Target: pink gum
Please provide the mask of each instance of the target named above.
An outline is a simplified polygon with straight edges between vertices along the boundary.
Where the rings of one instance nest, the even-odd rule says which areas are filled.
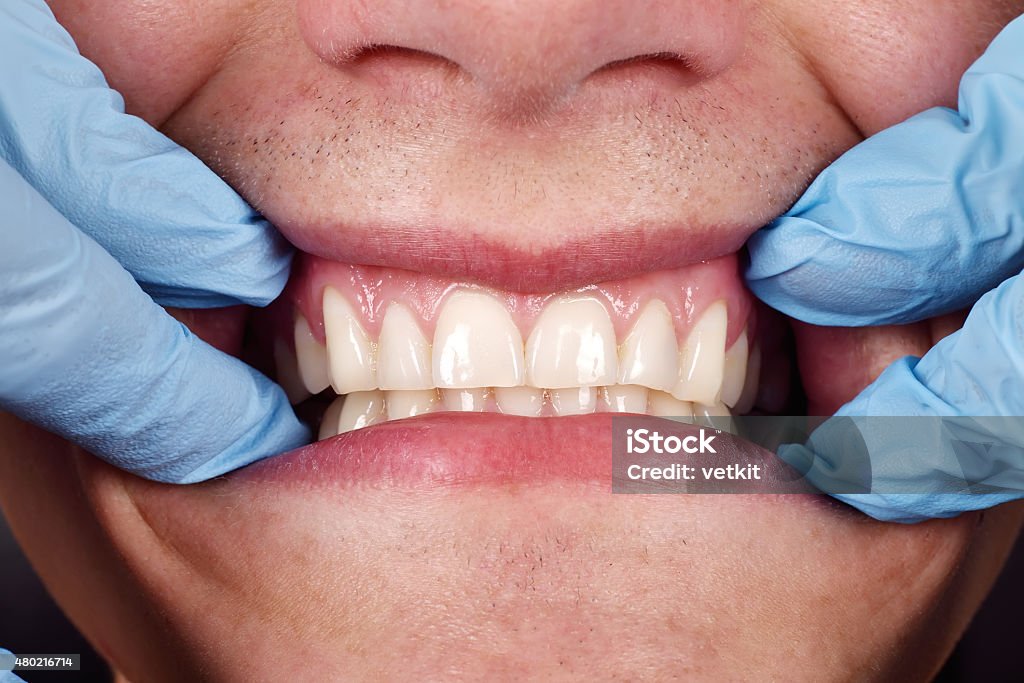
[[[329,285],[337,289],[362,316],[362,325],[373,340],[378,337],[383,317],[390,303],[399,302],[409,307],[418,318],[426,337],[432,340],[437,317],[447,296],[458,290],[478,291],[491,294],[504,304],[526,341],[537,318],[549,302],[566,295],[592,296],[604,304],[613,322],[619,342],[623,340],[637,315],[650,300],[661,299],[674,319],[678,340],[683,340],[705,309],[717,300],[725,300],[728,312],[727,348],[733,343],[747,326],[753,327],[752,296],[743,284],[736,256],[732,255],[671,270],[665,270],[549,294],[528,294],[500,291],[474,284],[392,268],[344,264],[303,253],[297,256],[285,296],[292,301],[309,323],[315,337],[321,342],[325,341],[322,311],[323,290]]]

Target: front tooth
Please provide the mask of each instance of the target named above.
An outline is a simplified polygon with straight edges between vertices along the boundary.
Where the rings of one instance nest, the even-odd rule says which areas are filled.
[[[739,400],[745,383],[748,361],[748,342],[746,330],[744,330],[736,341],[725,353],[722,385],[720,398],[721,402],[727,406],[735,406]]]
[[[643,414],[647,412],[648,392],[647,388],[641,386],[621,385],[612,385],[603,389],[602,396],[606,409],[611,412]]]
[[[496,387],[509,387],[523,385],[523,343],[519,331],[505,307],[492,296],[475,292],[455,292],[448,298],[438,318],[434,335],[433,374],[434,385],[447,388]]]
[[[281,385],[290,403],[297,404],[310,396],[310,392],[306,388],[299,371],[296,355],[289,346],[287,340],[277,337],[274,343],[274,355],[276,370],[276,382]],[[322,367],[326,367],[326,361]]]
[[[498,406],[503,414],[531,417],[539,417],[542,413],[544,401],[544,394],[543,390],[527,386],[522,387],[496,388],[495,395]]]
[[[561,299],[547,306],[537,321],[526,345],[527,367],[527,383],[533,386],[555,389],[615,384],[617,360],[614,328],[605,307],[596,298]]]
[[[703,314],[691,331],[681,347],[679,357],[680,378],[671,393],[677,399],[696,403],[711,404],[718,402],[723,381],[725,346],[728,317],[725,301],[718,301],[711,305]]]
[[[432,412],[438,402],[438,397],[435,389],[407,391],[388,391],[385,395],[388,420],[394,420]]]
[[[665,417],[677,417],[692,420],[694,414],[693,403],[680,400],[675,398],[671,395],[663,392],[651,391],[649,395],[647,412],[652,416]]]
[[[328,358],[326,348],[314,336],[305,318],[301,315],[297,315],[295,320],[294,339],[298,369],[303,385],[312,394],[316,394],[327,388],[330,384],[328,372]]]
[[[337,394],[346,394],[378,388],[373,345],[348,301],[334,288],[326,287],[323,294],[323,311],[328,353],[330,360],[330,374],[331,384]]]
[[[385,408],[385,397],[382,391],[364,391],[352,393],[345,396],[338,421],[338,433],[343,433],[375,424],[386,419]]]
[[[346,397],[340,396],[335,399],[327,408],[322,417],[318,435],[318,440],[323,440],[334,436],[338,434],[339,422],[342,410]]]
[[[487,389],[483,388],[471,388],[467,389],[445,389],[441,390],[442,398],[444,406],[447,410],[463,412],[482,412],[486,409],[487,395]]]
[[[652,300],[643,310],[622,344],[619,355],[618,383],[639,385],[670,392],[678,379],[678,345],[671,316],[665,304],[659,300]]]
[[[556,415],[562,416],[588,414],[596,412],[598,388],[583,386],[568,388],[554,389],[549,392],[551,403]]]
[[[390,390],[423,390],[433,388],[430,346],[411,311],[404,305],[394,303],[388,307],[383,320],[379,339],[377,358],[377,380],[381,389]]]

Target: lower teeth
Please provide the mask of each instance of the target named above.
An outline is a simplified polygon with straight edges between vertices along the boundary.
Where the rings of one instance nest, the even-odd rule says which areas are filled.
[[[408,391],[360,391],[337,397],[324,412],[318,438],[323,439],[390,420],[396,420],[423,414],[443,412],[493,412],[501,414],[534,417],[548,417],[612,412],[642,414],[666,417],[695,417],[730,416],[730,409],[723,404],[705,405],[677,400],[667,393],[631,385],[615,385],[604,387],[582,387],[552,390],[541,390],[530,387],[459,389],[439,389]]]

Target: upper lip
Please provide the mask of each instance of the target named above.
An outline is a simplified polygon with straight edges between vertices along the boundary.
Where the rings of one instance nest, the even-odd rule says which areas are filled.
[[[587,285],[710,260],[736,252],[759,226],[721,225],[717,226],[629,227],[596,231],[582,239],[566,241],[554,246],[531,247],[512,244],[497,238],[441,228],[433,229],[369,228],[340,226],[326,239],[285,222],[277,223],[289,239],[300,249],[323,258],[347,263],[397,268],[481,284],[510,291],[536,293],[563,291]]]

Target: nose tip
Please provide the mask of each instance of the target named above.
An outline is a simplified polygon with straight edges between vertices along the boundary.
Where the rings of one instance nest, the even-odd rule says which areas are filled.
[[[729,68],[743,48],[743,2],[714,0],[643,1],[639,0],[382,0],[351,2],[332,0],[298,0],[299,25],[305,42],[323,61],[350,68],[388,52],[378,48],[394,48],[432,55],[453,64],[487,99],[499,107],[539,106],[566,98],[594,73],[641,60],[656,59],[688,74],[690,81],[708,78]]]

